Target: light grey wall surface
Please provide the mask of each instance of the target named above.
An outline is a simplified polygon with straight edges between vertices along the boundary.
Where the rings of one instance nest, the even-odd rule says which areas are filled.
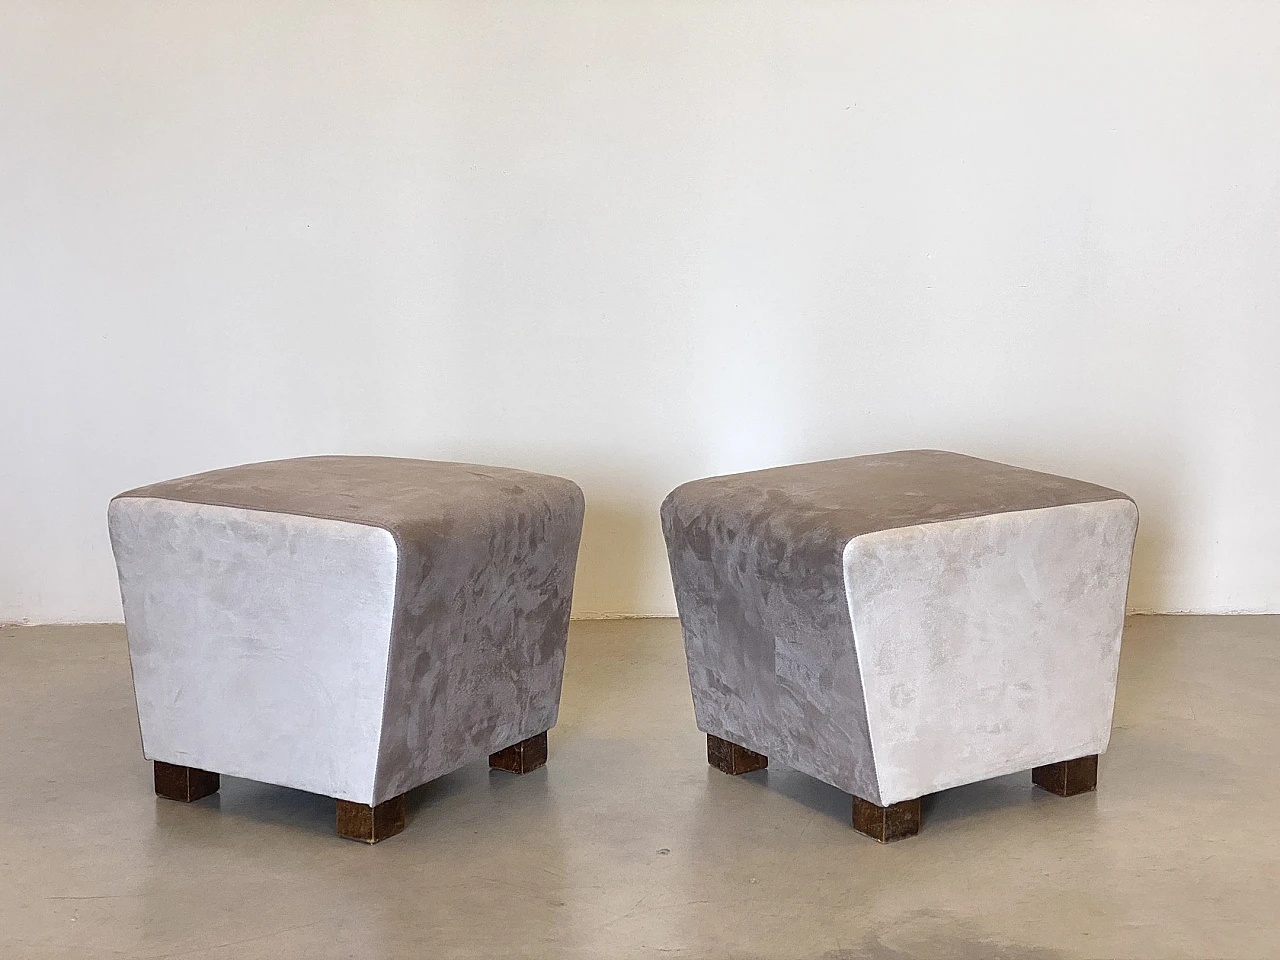
[[[220,0],[5,0],[0,18],[0,620],[115,620],[121,615],[101,511],[119,489],[234,463],[316,453],[378,453],[520,466],[579,480],[589,501],[577,595],[578,613],[674,613],[655,508],[684,479],[778,464],[922,446],[945,447],[1095,481],[1130,492],[1144,509],[1130,601],[1136,610],[1278,610],[1280,413],[1275,384],[1280,294],[1280,6],[1274,3],[777,0]]]

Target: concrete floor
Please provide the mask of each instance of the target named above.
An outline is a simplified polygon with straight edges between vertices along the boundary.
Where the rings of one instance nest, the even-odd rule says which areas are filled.
[[[558,958],[667,957],[814,960],[1142,958],[1273,958],[1280,954],[1280,847],[1274,815],[1280,773],[1280,617],[1132,619],[1126,634],[1113,741],[1102,762],[1099,793],[1063,800],[1031,789],[1028,773],[950,791],[927,800],[921,836],[883,847],[852,832],[848,796],[785,768],[733,779],[706,767],[704,738],[695,730],[675,621],[574,623],[560,725],[551,733],[549,767],[522,778],[490,773],[482,762],[411,793],[407,831],[372,848],[333,835],[334,804],[326,798],[224,777],[221,794],[190,806],[155,800],[139,743],[122,627],[0,628],[0,956],[28,958]]]

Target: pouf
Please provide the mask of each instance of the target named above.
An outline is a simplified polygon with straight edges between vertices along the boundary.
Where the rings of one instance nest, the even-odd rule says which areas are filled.
[[[220,773],[335,797],[339,834],[372,843],[400,831],[404,823],[404,792],[489,754],[492,767],[523,774],[546,761],[546,732],[557,720],[575,566],[584,511],[582,492],[568,480],[507,468],[377,457],[314,457],[237,466],[131,490],[110,502],[109,526],[120,582],[145,757],[153,761],[157,794],[188,802],[218,790]]]
[[[1130,497],[1104,487],[947,452],[918,450],[791,466],[688,482],[667,496],[661,511],[699,729],[707,734],[710,763],[732,774],[763,768],[771,758],[854,795],[854,827],[882,841],[913,835],[920,827],[920,797],[949,788],[1032,768],[1034,783],[1065,796],[1094,788],[1098,757],[1109,741],[1137,509]]]

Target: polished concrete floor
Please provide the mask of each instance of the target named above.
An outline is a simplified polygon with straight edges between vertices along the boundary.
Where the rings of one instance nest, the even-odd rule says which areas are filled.
[[[673,621],[574,623],[560,724],[550,735],[550,766],[522,778],[489,772],[481,762],[411,793],[407,831],[373,848],[335,838],[332,800],[227,777],[218,796],[187,806],[153,798],[149,766],[141,758],[123,630],[118,626],[0,628],[0,956],[27,958],[582,958],[647,957],[819,960],[1058,960],[1068,958],[1273,958],[1280,955],[1280,618],[1141,618],[1127,628],[1112,745],[1101,764],[1099,793],[1063,800],[1032,789],[1026,774],[949,791],[926,800],[924,831],[914,839],[883,847],[852,832],[848,796],[785,768],[731,778],[706,767],[704,740],[694,727],[677,626]]]

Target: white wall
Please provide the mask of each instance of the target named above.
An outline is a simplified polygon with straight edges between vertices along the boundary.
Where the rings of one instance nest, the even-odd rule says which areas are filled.
[[[1280,3],[640,0],[272,1],[4,0],[0,13],[0,620],[107,620],[120,616],[103,515],[110,494],[139,483],[242,461],[321,452],[369,452],[519,465],[577,478],[591,505],[578,586],[578,613],[673,612],[655,510],[668,488],[697,475],[919,445],[956,449],[1114,485],[1136,496],[1143,514],[1131,602],[1138,610],[1280,610],[1280,415],[1276,390],[1280,286]]]

